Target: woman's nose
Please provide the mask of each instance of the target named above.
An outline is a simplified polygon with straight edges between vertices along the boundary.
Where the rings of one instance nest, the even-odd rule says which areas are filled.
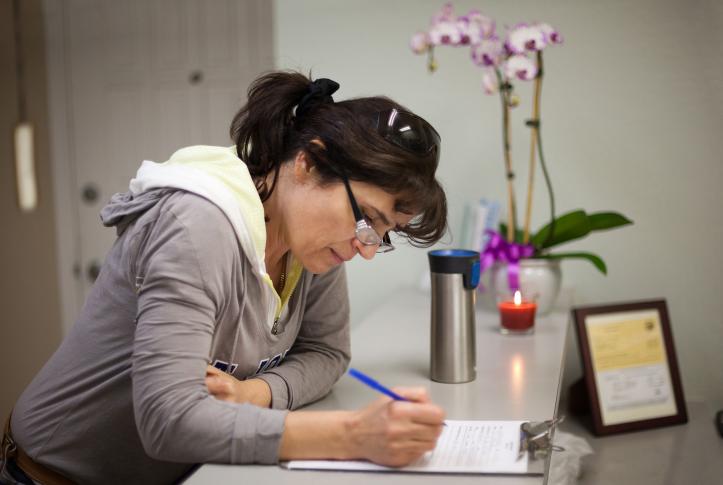
[[[369,260],[373,259],[376,253],[378,246],[374,245],[364,245],[358,238],[354,237],[352,243],[355,249],[364,259]]]

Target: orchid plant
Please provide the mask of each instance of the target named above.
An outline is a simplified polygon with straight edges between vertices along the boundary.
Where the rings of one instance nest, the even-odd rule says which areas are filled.
[[[469,48],[472,62],[481,69],[481,87],[486,95],[499,94],[502,110],[503,148],[507,187],[507,222],[500,225],[500,234],[495,233],[489,238],[483,261],[491,256],[495,259],[516,264],[520,258],[530,257],[555,259],[570,258],[581,258],[589,261],[604,274],[608,271],[604,262],[598,255],[587,252],[549,253],[550,248],[583,237],[594,231],[610,229],[633,223],[627,217],[615,212],[603,212],[588,214],[580,209],[556,217],[554,192],[542,149],[540,103],[543,74],[543,50],[563,42],[562,34],[547,23],[521,23],[505,28],[501,36],[498,32],[495,20],[474,9],[465,15],[455,16],[452,3],[447,3],[432,17],[429,29],[415,34],[411,38],[410,47],[415,54],[428,54],[427,68],[431,74],[437,70],[435,48],[445,46]],[[514,90],[517,81],[532,81],[534,85],[532,115],[525,123],[531,129],[529,168],[524,222],[521,230],[518,225],[510,135],[511,110],[519,105],[519,97]],[[550,210],[550,222],[533,234],[530,230],[534,178],[538,156],[549,196]]]

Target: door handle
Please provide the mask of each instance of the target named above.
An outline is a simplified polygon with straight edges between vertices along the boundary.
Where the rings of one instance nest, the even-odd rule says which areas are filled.
[[[93,183],[88,183],[83,187],[82,194],[82,199],[86,204],[91,205],[97,201],[99,197],[99,189]]]

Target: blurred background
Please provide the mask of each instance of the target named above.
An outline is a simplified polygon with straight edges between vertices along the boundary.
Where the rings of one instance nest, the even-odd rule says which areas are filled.
[[[468,49],[438,48],[439,71],[429,75],[424,56],[414,56],[408,46],[411,34],[426,28],[443,1],[257,0],[0,0],[0,231],[0,376],[0,416],[6,416],[20,392],[52,353],[75,318],[113,240],[115,231],[102,228],[97,214],[113,193],[124,191],[142,160],[164,161],[179,147],[196,144],[229,145],[229,120],[243,102],[248,84],[266,69],[295,69],[341,83],[336,99],[379,94],[390,96],[432,122],[444,139],[439,174],[449,199],[450,233],[440,246],[461,245],[464,206],[481,198],[505,201],[499,98],[482,94],[481,71],[469,62]],[[546,50],[542,110],[545,153],[556,192],[559,213],[574,209],[621,211],[636,224],[572,244],[569,249],[596,251],[608,262],[608,276],[602,276],[587,262],[563,262],[563,284],[574,305],[657,298],[667,299],[686,399],[707,401],[714,409],[723,407],[723,159],[719,146],[723,124],[723,4],[716,0],[504,1],[455,1],[458,15],[476,7],[505,26],[522,21],[546,21],[560,30],[566,43]],[[401,288],[420,285],[427,265],[426,251],[407,246],[369,262],[357,259],[348,264],[353,326]],[[522,105],[512,115],[512,140],[518,178],[518,198],[525,191],[530,85],[517,83]],[[33,127],[34,166],[16,168],[13,132],[23,121]],[[541,226],[548,218],[546,195],[539,176],[534,198],[533,227]],[[581,375],[576,352],[569,352],[565,380],[568,384]],[[35,181],[23,189],[30,199],[19,199],[18,170]],[[428,332],[428,321],[419,321],[419,332]]]

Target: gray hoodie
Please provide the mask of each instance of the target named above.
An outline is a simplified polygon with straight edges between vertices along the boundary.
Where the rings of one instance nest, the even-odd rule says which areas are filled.
[[[77,321],[61,345],[19,399],[12,414],[12,431],[20,447],[36,461],[80,483],[170,483],[182,476],[195,463],[276,463],[286,412],[324,396],[345,370],[349,360],[348,297],[343,265],[319,276],[304,271],[279,320],[277,334],[272,334],[268,308],[268,285],[253,270],[258,258],[241,244],[226,214],[208,199],[183,190],[160,188],[139,193],[117,194],[102,212],[103,224],[116,227],[118,235]],[[241,379],[256,376],[267,381],[272,391],[272,409],[222,402],[209,395],[203,379],[209,362]]]

